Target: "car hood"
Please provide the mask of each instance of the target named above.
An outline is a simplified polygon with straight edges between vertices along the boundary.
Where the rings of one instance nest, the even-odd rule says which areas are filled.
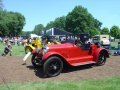
[[[48,45],[49,49],[56,49],[59,48],[57,49],[62,48],[66,48],[73,47],[75,45],[70,43],[65,43],[63,44],[56,44]]]

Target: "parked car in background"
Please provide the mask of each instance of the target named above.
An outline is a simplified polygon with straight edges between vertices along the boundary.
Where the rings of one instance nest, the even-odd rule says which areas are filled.
[[[103,47],[108,50],[110,49],[110,40],[109,35],[96,35],[92,37],[92,41],[95,43],[98,43]]]
[[[110,40],[109,35],[96,35],[91,38],[93,38],[93,42],[98,42],[103,46],[110,45]]]
[[[118,46],[117,47],[111,46],[110,50],[110,54],[113,55],[118,56],[116,55],[120,55],[120,42],[118,42]]]

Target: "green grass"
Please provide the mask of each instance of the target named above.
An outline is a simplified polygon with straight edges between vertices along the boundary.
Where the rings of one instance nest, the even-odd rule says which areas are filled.
[[[112,78],[108,78],[100,80],[87,80],[77,81],[79,80],[75,81],[63,81],[65,82],[61,81],[45,82],[37,82],[21,83],[10,83],[6,85],[5,84],[1,84],[0,86],[0,90],[10,90],[8,89],[13,90],[120,90],[120,77],[110,77]]]
[[[115,47],[116,49],[118,46],[118,42],[111,42],[111,46]]]
[[[24,56],[25,55],[24,48],[22,45],[18,46],[12,45],[12,56]],[[2,54],[4,50],[5,46],[5,44],[0,42],[0,54]]]

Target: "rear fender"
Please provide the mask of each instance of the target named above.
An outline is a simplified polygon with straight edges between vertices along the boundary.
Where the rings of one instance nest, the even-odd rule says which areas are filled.
[[[99,53],[104,52],[104,53],[108,59],[109,55],[109,54],[107,50],[103,48],[99,48],[96,50],[95,51],[93,55],[94,59],[93,57],[94,61],[97,61],[99,56]]]

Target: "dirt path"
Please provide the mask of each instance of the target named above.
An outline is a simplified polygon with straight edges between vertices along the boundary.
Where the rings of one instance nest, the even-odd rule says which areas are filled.
[[[9,82],[21,82],[38,81],[53,81],[70,80],[75,80],[92,79],[98,79],[110,76],[120,76],[120,56],[111,56],[108,60],[104,66],[98,66],[100,67],[92,66],[92,67],[88,65],[87,66],[73,67],[63,70],[63,71],[59,76],[48,78],[43,78],[42,71],[40,68],[38,69],[33,68],[33,67],[30,62],[30,60],[27,61],[27,65],[21,65],[23,64],[22,57],[9,57],[11,56],[4,57],[0,56],[0,83]]]

